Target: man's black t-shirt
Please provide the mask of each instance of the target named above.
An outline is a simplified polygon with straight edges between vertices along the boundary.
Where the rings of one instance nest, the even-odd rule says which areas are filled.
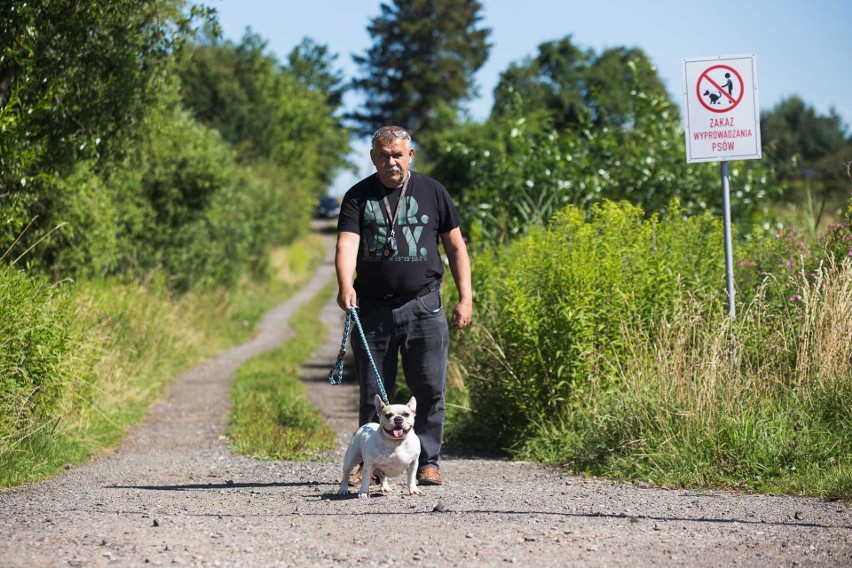
[[[389,233],[389,217],[382,198],[387,194],[391,215],[396,210],[401,188],[389,190],[382,185],[376,173],[360,181],[345,194],[339,215],[337,228],[339,232],[352,232],[360,235],[360,239],[354,287],[359,297],[382,299],[389,296],[405,298],[413,296],[441,277],[444,271],[438,248],[439,235],[446,233],[460,225],[459,215],[445,187],[433,178],[410,171],[404,202],[399,209],[394,232],[398,250],[389,256],[384,255]]]

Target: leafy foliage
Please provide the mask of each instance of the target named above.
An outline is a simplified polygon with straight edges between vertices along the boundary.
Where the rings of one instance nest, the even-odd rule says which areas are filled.
[[[214,131],[197,123],[177,103],[176,85],[164,82],[158,103],[143,120],[147,136],[138,135],[133,148],[121,163],[103,167],[91,160],[78,163],[67,175],[42,176],[41,186],[50,193],[52,207],[44,213],[45,222],[60,228],[41,237],[37,247],[23,256],[28,265],[55,277],[96,278],[115,275],[142,279],[154,270],[164,271],[175,290],[186,290],[196,285],[233,284],[244,274],[259,276],[266,269],[269,245],[289,241],[307,225],[313,200],[312,195],[283,181],[274,183],[237,165],[234,150]],[[283,169],[272,169],[281,179]]]
[[[829,204],[829,215],[838,215],[842,210],[842,203],[848,202],[852,185],[852,141],[848,129],[833,108],[827,115],[821,115],[796,95],[783,100],[770,110],[761,113],[761,136],[764,146],[771,150],[769,160],[777,170],[786,187],[783,202],[790,204],[795,212],[795,205],[807,199],[809,214],[813,210],[812,201],[815,197],[820,204],[816,215],[809,215],[806,219],[814,232],[823,216],[824,208]]]
[[[292,68],[283,67],[273,56],[266,53],[267,43],[255,34],[248,31],[240,43],[222,42],[213,35],[188,48],[178,67],[184,103],[201,123],[219,131],[225,141],[233,145],[242,161],[265,161],[285,170],[294,178],[306,184],[311,200],[327,190],[339,168],[347,166],[345,157],[349,150],[349,135],[333,116],[340,102],[341,93],[336,85],[339,78],[329,66],[333,59],[325,48],[306,40],[289,55]]]
[[[141,189],[142,219],[129,240],[140,245],[134,258],[127,258],[121,263],[125,270],[138,277],[153,269],[159,269],[169,275],[175,288],[184,290],[200,284],[234,284],[246,272],[257,276],[265,271],[269,244],[282,242],[279,222],[285,207],[280,195],[272,186],[236,166],[232,148],[224,143],[218,133],[193,121],[185,111],[177,109],[157,118],[152,131],[158,133],[141,146],[133,172],[143,172],[137,180]]]
[[[569,206],[556,214],[548,230],[533,231],[493,257],[476,257],[477,325],[466,340],[477,343],[477,348],[455,348],[461,357],[477,418],[470,431],[489,432],[498,448],[510,448],[524,442],[529,427],[542,421],[558,422],[587,391],[592,377],[604,377],[623,349],[622,324],[636,320],[654,326],[670,314],[684,290],[712,302],[720,302],[719,291],[724,281],[720,225],[710,215],[686,219],[676,202],[662,222],[654,216],[644,221],[641,207],[606,202],[593,206],[591,218],[587,224],[583,210]],[[501,412],[494,412],[490,401],[502,400]]]
[[[775,146],[775,158],[786,177],[797,177],[804,175],[812,177],[829,172],[821,170],[819,161],[823,158],[839,152],[848,141],[846,127],[837,113],[832,109],[828,116],[818,115],[814,108],[806,104],[799,96],[791,96],[781,101],[772,110],[761,113],[761,140]],[[841,163],[837,163],[835,172],[844,170]]]
[[[674,203],[664,217],[647,219],[635,206],[605,202],[592,208],[590,219],[573,206],[558,213],[547,230],[535,230],[490,255],[475,256],[477,321],[470,333],[456,336],[453,366],[464,376],[467,413],[458,412],[448,432],[452,440],[570,467],[573,471],[687,486],[720,486],[751,490],[797,492],[834,497],[849,495],[849,406],[852,402],[852,287],[852,240],[845,222],[829,232],[815,254],[805,254],[796,235],[768,235],[754,243],[737,264],[739,318],[732,320],[724,308],[721,224],[711,216],[685,217]],[[748,278],[758,266],[771,270],[760,279]]]
[[[341,108],[343,96],[346,90],[343,73],[333,67],[338,55],[330,52],[327,46],[318,44],[310,38],[306,37],[287,55],[288,69],[300,83],[325,96],[330,109],[335,110]]]
[[[574,45],[569,35],[561,40],[543,43],[538,48],[538,55],[519,63],[514,63],[503,73],[495,90],[495,101],[492,110],[492,119],[509,115],[522,116],[541,111],[545,112],[558,132],[587,126],[608,127],[618,130],[631,127],[635,119],[635,96],[640,93],[651,99],[667,98],[667,93],[653,66],[641,49],[620,47],[604,50],[599,56],[591,50],[584,50]]]
[[[54,208],[50,181],[43,183],[43,178],[68,172],[79,162],[93,160],[100,164],[123,157],[129,139],[135,135],[148,108],[155,101],[167,62],[197,10],[190,10],[190,17],[182,16],[173,2],[95,0],[83,4],[64,1],[13,2],[4,12],[0,27],[0,179],[0,203],[5,214],[0,225],[0,249],[6,249],[30,224],[30,230],[20,243],[22,251],[47,227],[45,214]]]
[[[841,197],[847,204],[851,200],[846,198],[852,195],[852,135],[849,140],[838,150],[820,158],[816,161],[815,168],[819,173],[825,192]]]
[[[458,198],[460,213],[469,227],[474,242],[499,243],[525,232],[530,226],[545,226],[555,212],[568,204],[586,208],[604,199],[629,201],[639,205],[647,212],[664,212],[668,202],[677,197],[686,215],[707,211],[719,213],[722,206],[721,183],[718,169],[711,164],[687,164],[685,160],[684,139],[674,106],[667,98],[637,93],[631,98],[633,125],[623,130],[608,128],[587,128],[561,133],[550,127],[547,114],[541,111],[523,116],[505,116],[483,125],[466,125],[447,132],[436,145],[441,150],[440,157],[431,163],[431,173],[443,181]],[[734,220],[748,226],[761,216],[772,188],[773,174],[758,164],[736,164],[729,169]]]
[[[368,135],[381,124],[401,124],[420,137],[439,129],[442,117],[457,112],[459,103],[474,95],[473,75],[485,63],[490,45],[486,42],[491,30],[478,26],[482,4],[477,0],[393,0],[381,4],[381,15],[373,19],[367,28],[374,42],[364,55],[353,57],[362,73],[351,85],[365,96],[364,111],[352,113],[361,133]]]
[[[56,279],[119,275],[144,278],[152,270],[164,270],[176,290],[203,284],[234,284],[243,274],[263,274],[269,246],[285,242],[306,228],[317,195],[325,191],[348,151],[348,132],[337,123],[330,106],[336,94],[321,91],[333,85],[329,68],[315,68],[308,84],[265,52],[265,42],[249,33],[240,45],[222,44],[211,35],[209,44],[186,44],[197,16],[206,16],[206,32],[213,35],[217,25],[207,10],[170,3],[92,2],[78,5],[14,2],[9,20],[3,20],[3,56],[0,60],[0,197],[4,213],[0,225],[0,248],[8,262],[21,262]],[[301,66],[329,63],[333,58],[321,47],[306,41],[290,60]]]

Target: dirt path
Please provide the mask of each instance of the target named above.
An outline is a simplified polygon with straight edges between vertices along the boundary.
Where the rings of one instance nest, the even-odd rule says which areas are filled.
[[[291,334],[287,323],[292,312],[333,277],[332,236],[327,236],[328,258],[311,282],[293,298],[268,314],[255,340],[227,352],[181,375],[141,425],[135,428],[115,451],[72,469],[55,479],[0,494],[0,566],[131,566],[154,565],[234,566],[502,566],[513,563],[528,566],[852,566],[852,511],[841,504],[812,499],[733,495],[711,492],[671,491],[558,475],[546,468],[447,451],[443,464],[447,485],[425,488],[425,496],[404,496],[399,479],[393,480],[397,494],[365,500],[336,498],[343,446],[356,425],[356,389],[350,384],[329,386],[326,376],[339,346],[343,314],[331,300],[321,312],[331,330],[329,341],[303,369],[312,399],[339,434],[341,446],[325,460],[313,462],[263,462],[230,454],[224,436],[228,407],[228,388],[235,370],[247,359],[286,340]]]

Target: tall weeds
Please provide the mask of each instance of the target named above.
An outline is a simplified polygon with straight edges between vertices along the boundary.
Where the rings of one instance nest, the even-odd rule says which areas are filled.
[[[736,322],[723,315],[708,316],[699,303],[689,302],[652,333],[641,326],[625,326],[624,337],[629,344],[619,368],[619,386],[614,393],[595,393],[602,406],[621,418],[620,428],[602,444],[611,453],[588,456],[583,468],[619,476],[639,476],[668,485],[712,485],[772,491],[791,491],[840,497],[852,495],[852,454],[852,351],[849,340],[852,329],[852,261],[822,267],[812,279],[803,280],[797,317],[790,321],[779,321],[768,312],[765,297],[773,282],[768,282]]]
[[[813,279],[804,279],[801,288],[802,312],[798,328],[797,341],[796,374],[797,384],[807,392],[835,391],[850,387],[852,358],[852,268],[852,259],[843,261],[839,266],[833,260],[826,266],[820,266]],[[848,407],[852,413],[852,404]]]
[[[479,281],[478,326],[453,351],[464,376],[467,411],[455,415],[450,431],[453,441],[488,445],[524,458],[562,465],[573,471],[645,480],[672,486],[706,486],[839,497],[852,495],[852,284],[852,259],[826,255],[821,266],[812,255],[800,271],[781,261],[779,270],[751,288],[741,286],[738,317],[731,320],[723,306],[722,278],[702,262],[704,251],[695,236],[716,243],[718,227],[690,223],[678,217],[624,223],[628,205],[599,209],[588,222],[555,224],[546,232],[528,237],[497,263],[483,263],[487,281]],[[655,243],[645,251],[635,243]],[[607,226],[612,231],[603,237],[598,232]]]
[[[0,446],[0,488],[48,477],[68,463],[75,463],[119,441],[129,426],[139,421],[163,388],[188,366],[247,337],[264,312],[304,282],[323,258],[323,244],[317,235],[306,236],[274,254],[269,281],[261,283],[244,281],[240,287],[199,289],[177,296],[163,275],[153,274],[143,282],[93,281],[56,287],[11,267],[0,267]]]

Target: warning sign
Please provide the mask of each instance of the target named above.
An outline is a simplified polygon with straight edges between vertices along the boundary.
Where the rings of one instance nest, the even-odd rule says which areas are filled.
[[[727,112],[735,108],[743,98],[744,86],[742,78],[735,68],[725,65],[715,65],[703,72],[697,83],[697,94],[702,105],[711,112],[722,113]],[[719,80],[725,78],[724,82]]]
[[[706,57],[684,60],[687,162],[723,161],[761,158],[761,153],[755,55]]]

